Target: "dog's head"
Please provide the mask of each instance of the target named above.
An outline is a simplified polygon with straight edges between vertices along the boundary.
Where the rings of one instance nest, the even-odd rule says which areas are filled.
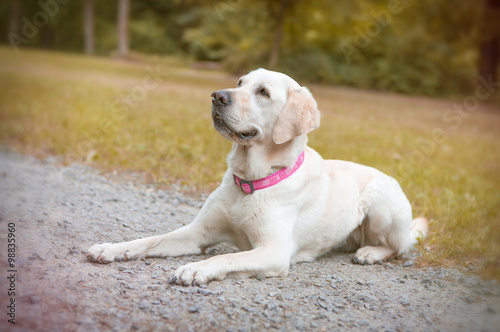
[[[214,126],[222,136],[237,143],[247,145],[259,142],[266,142],[271,140],[276,144],[283,144],[298,136],[302,136],[319,127],[320,117],[316,102],[307,88],[301,86],[291,78],[284,74],[263,69],[258,69],[240,78],[236,88],[217,91],[212,94],[212,115]]]

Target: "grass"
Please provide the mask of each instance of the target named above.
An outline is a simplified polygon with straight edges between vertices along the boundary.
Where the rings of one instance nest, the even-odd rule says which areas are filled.
[[[135,56],[130,61],[22,49],[18,55],[6,47],[0,49],[0,144],[40,157],[58,155],[65,163],[82,162],[107,171],[135,171],[145,175],[148,181],[164,187],[179,186],[187,191],[195,189],[208,192],[217,186],[225,170],[225,158],[231,144],[216,133],[212,126],[210,114],[210,95],[212,91],[235,85],[236,78],[221,72],[190,69],[182,59]],[[485,277],[500,279],[500,148],[500,109],[490,104],[482,104],[468,113],[468,117],[452,121],[444,115],[456,104],[464,104],[464,97],[453,100],[432,99],[322,86],[310,86],[322,112],[321,128],[310,134],[310,145],[326,158],[350,160],[375,167],[397,178],[412,203],[415,216],[424,215],[430,219],[430,236],[418,246],[424,255],[418,264],[474,266]]]

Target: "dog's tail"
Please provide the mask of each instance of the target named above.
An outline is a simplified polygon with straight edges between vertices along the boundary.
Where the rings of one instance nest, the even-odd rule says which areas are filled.
[[[423,217],[418,217],[414,219],[413,219],[410,232],[411,234],[412,239],[412,243],[414,244],[418,243],[418,239],[425,239],[428,233],[428,222],[427,218]]]

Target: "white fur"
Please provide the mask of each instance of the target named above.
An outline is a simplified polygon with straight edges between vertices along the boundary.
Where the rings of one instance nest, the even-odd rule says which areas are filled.
[[[220,186],[210,195],[200,212],[191,224],[170,233],[118,244],[105,243],[91,247],[87,254],[89,260],[102,263],[144,257],[162,257],[201,253],[205,248],[226,241],[236,244],[242,252],[216,256],[206,260],[185,265],[177,269],[171,282],[185,285],[206,283],[235,274],[250,276],[261,274],[268,276],[285,276],[291,263],[310,261],[343,244],[358,249],[353,258],[353,263],[370,264],[404,253],[416,240],[417,236],[427,235],[427,220],[423,218],[412,219],[411,206],[396,180],[373,168],[345,161],[323,160],[319,154],[307,146],[307,132],[319,126],[319,114],[314,100],[307,89],[301,88],[294,80],[283,74],[260,69],[243,76],[240,88],[223,90],[231,96],[231,104],[220,108],[214,107],[214,112],[221,115],[233,131],[218,130],[223,136],[235,142],[227,158],[228,168]],[[289,178],[272,187],[249,194],[243,193],[233,180],[233,173],[246,180],[262,178],[270,174],[272,169],[290,167],[305,149],[305,160],[302,166]],[[273,141],[273,132],[278,119],[284,111],[293,113],[281,117],[293,122],[290,126],[282,126],[279,133],[280,145]],[[234,132],[253,130],[258,134],[248,142],[236,137]],[[298,103],[308,103],[299,111],[289,109]],[[261,87],[266,87],[270,97],[259,94]],[[298,117],[310,119],[310,124],[301,123]],[[283,143],[283,137],[290,140]],[[306,116],[302,112],[312,112]],[[293,94],[300,89],[300,94]]]

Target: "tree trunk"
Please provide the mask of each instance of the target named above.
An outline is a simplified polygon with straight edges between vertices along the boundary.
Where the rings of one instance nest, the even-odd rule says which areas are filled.
[[[283,35],[284,18],[287,6],[287,0],[280,0],[280,2],[278,14],[276,27],[273,45],[270,55],[268,66],[269,69],[273,69],[275,67],[279,57],[279,52]]]
[[[85,53],[89,55],[94,53],[94,0],[85,0],[84,7],[84,33]]]
[[[54,34],[55,36],[54,30],[50,25],[46,25],[46,26],[40,28],[40,37],[41,37],[39,41],[40,45],[43,49],[53,49]]]
[[[497,81],[498,73],[497,74],[500,57],[500,31],[498,31],[498,22],[500,19],[500,0],[488,0],[486,3],[485,17],[483,23],[482,34],[484,38],[480,46],[479,75],[484,78],[489,80],[490,76],[492,81]]]
[[[491,76],[491,80],[497,82],[497,70],[499,62],[499,37],[495,37],[487,41],[483,42],[480,48],[480,62],[479,75],[484,78],[487,78]]]
[[[11,0],[10,3],[10,9],[9,28],[9,32],[19,35],[20,30],[19,26],[20,18],[20,1],[18,0]]]
[[[125,57],[128,55],[129,49],[128,22],[129,18],[130,6],[130,0],[119,0],[118,17],[118,55],[121,57]]]

